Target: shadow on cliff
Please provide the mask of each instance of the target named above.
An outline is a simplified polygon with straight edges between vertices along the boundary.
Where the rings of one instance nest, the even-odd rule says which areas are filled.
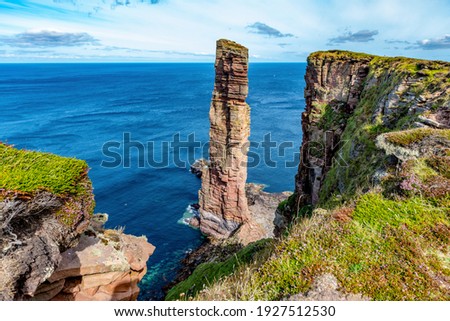
[[[82,263],[78,253],[83,251],[101,241],[99,239],[92,237],[87,237],[92,240],[89,242],[79,242],[77,246],[68,249],[61,254],[61,258],[53,274],[44,282],[38,287],[33,297],[28,297],[28,300],[45,301],[51,300],[60,301],[70,301],[75,300],[75,295],[81,287]]]

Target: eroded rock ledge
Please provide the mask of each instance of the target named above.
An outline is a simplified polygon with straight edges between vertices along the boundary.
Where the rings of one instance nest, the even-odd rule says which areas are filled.
[[[49,278],[58,265],[61,259],[61,251],[76,245],[80,234],[88,227],[93,204],[93,196],[89,189],[86,194],[76,197],[61,197],[46,191],[41,191],[34,194],[4,191],[1,192],[0,207],[1,240],[0,265],[0,300],[21,300],[33,297],[39,285]],[[90,182],[84,177],[86,185],[90,187]],[[60,217],[63,212],[65,216],[64,220]]]
[[[81,236],[77,246],[69,249],[61,254],[61,261],[52,275],[42,284],[38,288],[32,299],[37,300],[91,301],[128,300],[136,300],[139,293],[138,284],[147,271],[146,262],[154,251],[155,247],[149,243],[144,236],[139,237],[125,234],[119,230],[104,230],[92,227]]]

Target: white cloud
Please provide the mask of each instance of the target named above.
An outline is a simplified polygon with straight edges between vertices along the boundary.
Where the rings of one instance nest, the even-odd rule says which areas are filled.
[[[17,7],[12,11],[0,10],[0,36],[8,37],[24,33],[31,29],[48,30],[58,30],[62,33],[87,34],[105,46],[147,51],[149,60],[196,60],[212,61],[215,48],[215,41],[220,38],[229,38],[249,47],[251,55],[260,57],[254,59],[277,61],[290,61],[303,60],[306,52],[330,49],[327,45],[329,39],[334,39],[333,44],[341,49],[362,51],[383,55],[400,55],[402,49],[386,48],[386,40],[391,40],[416,43],[417,39],[437,39],[450,30],[449,3],[442,0],[424,2],[417,0],[359,0],[338,1],[262,0],[163,0],[153,5],[141,4],[152,0],[129,0],[130,5],[116,5],[112,10],[110,5],[119,2],[112,0],[29,0],[29,7]],[[426,50],[425,46],[418,46],[404,54],[424,58],[449,59],[450,49]],[[175,56],[172,52],[205,53],[204,57],[183,55]],[[124,54],[119,50],[110,50],[110,57]],[[65,52],[59,47],[54,47],[55,54]],[[126,4],[126,0],[120,0],[121,4]],[[83,51],[79,49],[79,55],[83,56]],[[292,34],[297,37],[287,37]]]
[[[361,30],[354,33],[350,31],[346,32],[343,34],[336,37],[330,38],[329,41],[330,44],[340,44],[348,42],[369,42],[374,40],[374,36],[378,35],[378,30]]]
[[[9,46],[16,47],[66,47],[88,45],[98,45],[99,41],[87,33],[73,33],[56,31],[46,30],[33,30],[9,36],[0,37],[0,42]]]
[[[416,47],[427,50],[450,49],[450,34],[447,34],[440,38],[429,39],[425,39],[418,41],[417,40]]]

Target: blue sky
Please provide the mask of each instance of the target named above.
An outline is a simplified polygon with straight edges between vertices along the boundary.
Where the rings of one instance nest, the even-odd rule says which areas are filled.
[[[37,0],[29,1],[12,0],[0,2],[0,62],[59,62],[136,61],[213,62],[216,39],[227,38],[249,47],[252,62],[303,62],[310,52],[319,50],[342,49],[392,56],[406,56],[450,61],[450,0],[364,0],[308,0],[108,0]]]

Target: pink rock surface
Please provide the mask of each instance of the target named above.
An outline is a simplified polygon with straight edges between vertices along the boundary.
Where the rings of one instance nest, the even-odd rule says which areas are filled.
[[[247,160],[248,140],[250,132],[250,109],[245,101],[248,91],[248,49],[232,41],[220,39],[217,44],[215,68],[216,72],[215,83],[210,111],[210,152],[209,157],[210,165],[202,171],[202,186],[199,193],[200,215],[200,229],[204,234],[217,238],[226,238],[233,234],[239,227],[249,221],[250,217],[245,192],[245,186],[247,175],[246,164]]]
[[[113,246],[109,246],[104,244],[97,238],[83,235],[80,239],[79,244],[75,247],[68,250],[62,254],[62,259],[58,267],[48,281],[53,282],[64,278],[95,274],[111,272],[112,271],[128,271],[130,266],[124,255],[121,251],[117,251]]]
[[[146,262],[153,253],[156,247],[147,242],[146,238],[129,235],[113,230],[107,230],[97,237],[82,235],[77,246],[62,253],[62,260],[57,269],[45,284],[41,285],[36,299],[50,300],[101,301],[136,300],[139,293],[138,284],[147,272]]]

